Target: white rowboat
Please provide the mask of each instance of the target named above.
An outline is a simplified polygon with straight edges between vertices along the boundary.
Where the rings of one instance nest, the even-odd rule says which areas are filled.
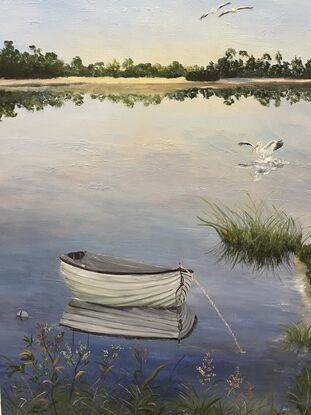
[[[184,303],[193,278],[193,272],[186,269],[181,266],[174,268],[147,264],[122,258],[90,253],[86,251],[77,251],[61,256],[61,273],[76,298],[88,302],[114,307],[138,307],[171,308],[178,307]]]
[[[60,325],[68,327],[72,329],[94,334],[140,338],[157,339],[173,339],[180,340],[190,334],[194,327],[196,320],[196,316],[186,303],[175,309],[162,309],[130,307],[115,308],[88,303],[78,300],[71,300],[64,310],[60,323]]]

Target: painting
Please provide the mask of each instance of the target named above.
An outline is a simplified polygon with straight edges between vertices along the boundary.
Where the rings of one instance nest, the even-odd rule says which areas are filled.
[[[311,99],[310,2],[306,0],[245,0],[241,1],[183,0],[2,0],[0,6],[0,64],[1,198],[0,381],[2,414],[101,415],[306,415],[311,413],[311,296],[311,245],[309,229],[311,222],[310,105]]]

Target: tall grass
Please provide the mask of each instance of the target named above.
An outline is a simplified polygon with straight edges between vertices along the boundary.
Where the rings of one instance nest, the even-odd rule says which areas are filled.
[[[126,371],[125,367],[117,368],[117,364],[120,348],[114,345],[108,350],[104,350],[102,356],[94,358],[85,345],[80,344],[76,350],[66,345],[64,333],[45,325],[39,325],[36,337],[24,337],[24,346],[17,359],[11,361],[5,358],[8,378],[2,384],[2,409],[4,415],[21,415],[40,414],[49,415],[113,415],[260,415],[303,414],[293,400],[294,405],[298,408],[296,412],[278,412],[274,405],[254,400],[253,388],[248,389],[248,384],[237,369],[224,383],[213,381],[213,377],[202,377],[208,383],[200,387],[183,385],[179,385],[179,392],[175,398],[163,394],[161,387],[163,380],[159,381],[158,376],[164,365],[151,369],[146,364],[145,351],[138,347],[133,348],[132,355],[136,362],[134,373],[129,373],[131,380],[120,375]],[[89,366],[92,360],[93,366]],[[203,369],[208,370],[204,365]]]
[[[305,244],[298,250],[297,255],[300,260],[300,261],[304,262],[307,268],[306,273],[306,275],[309,279],[311,282],[311,244]]]
[[[282,344],[283,350],[293,351],[298,353],[305,350],[311,353],[311,325],[308,325],[303,322],[299,322],[287,326],[284,331],[284,338]]]
[[[244,206],[235,209],[205,200],[209,208],[208,218],[199,217],[201,224],[214,230],[220,238],[220,244],[218,247],[218,254],[220,259],[227,259],[232,265],[241,264],[251,265],[256,270],[260,270],[265,267],[272,268],[276,267],[282,263],[289,263],[292,254],[299,250],[304,243],[304,239],[302,227],[290,216],[286,212],[275,207],[268,208],[264,202],[255,203],[248,195],[248,203]]]
[[[311,367],[309,365],[304,367],[302,371],[294,380],[293,384],[290,389],[288,395],[288,400],[297,410],[299,414],[306,415],[311,415]],[[284,331],[284,338],[282,344],[283,350],[293,351],[297,353],[303,352],[309,355],[311,354],[311,325],[303,322],[298,322],[298,323],[287,326]]]

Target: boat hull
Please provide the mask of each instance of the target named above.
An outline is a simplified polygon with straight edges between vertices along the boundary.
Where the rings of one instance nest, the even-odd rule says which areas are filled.
[[[181,268],[170,272],[157,273],[153,274],[114,274],[95,272],[77,267],[62,261],[61,264],[61,273],[65,281],[71,290],[75,298],[92,303],[114,307],[142,307],[171,308],[178,307],[184,303],[193,278],[193,274]]]

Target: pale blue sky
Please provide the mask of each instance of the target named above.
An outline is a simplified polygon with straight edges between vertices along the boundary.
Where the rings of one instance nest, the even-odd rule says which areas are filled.
[[[145,61],[167,63],[175,59],[187,64],[195,63],[203,64],[222,55],[224,50],[229,47],[244,49],[257,54],[279,50],[288,58],[297,55],[306,58],[311,58],[311,0],[232,0],[232,6],[253,5],[255,10],[241,12],[235,15],[228,15],[218,19],[215,14],[200,22],[199,16],[213,6],[220,3],[213,0],[45,0],[0,0],[0,40],[10,39],[14,40],[18,48],[25,49],[31,44],[35,44],[45,50],[53,50],[63,59],[67,61],[75,55],[80,55],[86,63],[97,61],[107,62],[114,57],[120,60],[130,56],[136,61]]]

